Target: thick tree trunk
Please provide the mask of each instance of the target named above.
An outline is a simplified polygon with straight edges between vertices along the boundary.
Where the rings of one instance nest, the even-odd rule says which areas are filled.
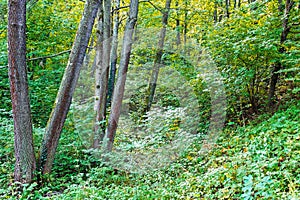
[[[170,10],[171,0],[166,0],[165,8],[162,19],[162,24],[163,26],[161,30],[160,31],[160,36],[158,44],[158,48],[156,54],[153,67],[151,76],[149,81],[148,92],[148,96],[146,102],[146,112],[150,110],[154,97],[156,87],[159,73],[160,66],[162,61],[163,50],[166,33],[166,29],[168,21],[169,12]]]
[[[86,51],[94,22],[99,6],[99,0],[86,0],[85,6],[83,14],[75,39],[64,75],[56,98],[55,105],[54,109],[53,109],[48,122],[42,144],[39,161],[39,170],[41,170],[43,174],[50,173],[54,159],[55,154],[58,143],[61,133],[71,102],[72,98],[79,75]]]
[[[120,0],[116,0],[115,3],[115,10],[113,15],[114,19],[113,30],[112,43],[110,61],[111,65],[110,69],[110,73],[108,87],[108,91],[107,106],[108,108],[111,104],[111,100],[114,89],[115,79],[116,72],[117,58],[118,43],[119,27],[119,16]]]
[[[108,79],[110,59],[110,54],[111,44],[110,46],[111,38],[110,30],[111,26],[111,0],[103,0],[103,27],[98,27],[98,31],[101,32],[100,28],[103,28],[103,42],[99,38],[97,47],[103,49],[98,49],[96,66],[97,70],[96,85],[96,90],[99,90],[99,96],[95,97],[98,105],[96,111],[96,124],[95,133],[94,148],[99,148],[101,142],[105,134],[106,122],[106,111],[107,93]]]
[[[278,73],[283,67],[281,62],[277,62],[274,66],[274,67],[271,73],[270,84],[268,98],[268,107],[271,108],[273,107],[275,91],[276,91],[276,85],[278,81],[279,77],[279,73]],[[280,40],[280,44],[283,44],[287,39],[288,33],[289,35],[290,28],[288,24],[289,18],[289,14],[295,2],[292,0],[286,0],[285,4],[284,17],[282,22],[282,26],[283,30],[282,29]],[[284,47],[282,47],[279,49],[279,53],[283,54],[285,51]],[[280,5],[278,9],[282,11],[282,9]],[[280,0],[279,3],[281,3]]]
[[[32,126],[30,106],[28,91],[28,86],[26,62],[26,0],[17,0],[19,1],[9,0],[8,3],[8,54],[9,72],[10,86],[12,105],[14,124],[14,141],[15,155],[16,163],[15,161],[14,181],[24,183],[32,180],[36,164],[34,152],[32,130]]]
[[[105,144],[102,149],[106,152],[110,152],[112,149],[118,123],[120,115],[122,101],[124,94],[125,85],[127,73],[130,57],[133,38],[134,28],[137,20],[138,10],[138,4],[139,4],[138,0],[131,0],[130,5],[130,10],[129,17],[125,29],[122,49],[121,54],[120,63],[118,72],[118,76],[112,100],[111,111],[105,136],[104,140]]]

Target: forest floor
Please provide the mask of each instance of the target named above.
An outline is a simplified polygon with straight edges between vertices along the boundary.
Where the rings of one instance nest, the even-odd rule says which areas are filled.
[[[174,161],[162,168],[150,170],[145,173],[133,173],[104,165],[87,151],[83,151],[76,135],[72,136],[75,141],[70,143],[70,137],[65,134],[61,139],[61,144],[58,150],[53,173],[45,178],[49,180],[39,187],[37,183],[25,186],[23,193],[15,191],[13,183],[7,184],[12,181],[13,163],[13,140],[8,138],[12,127],[10,120],[2,120],[0,131],[4,133],[1,137],[1,147],[0,173],[0,199],[119,199],[255,199],[299,199],[300,189],[300,102],[298,101],[289,106],[278,111],[272,116],[266,114],[259,117],[248,125],[241,127],[226,127],[212,148],[204,152],[200,139],[195,141]],[[40,139],[43,131],[36,127],[35,132],[36,140]]]

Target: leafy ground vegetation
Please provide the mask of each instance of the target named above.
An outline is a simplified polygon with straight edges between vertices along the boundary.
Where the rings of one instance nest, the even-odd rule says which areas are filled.
[[[173,162],[168,166],[141,174],[136,174],[116,169],[106,166],[82,149],[82,143],[76,132],[69,132],[63,136],[53,172],[48,178],[50,181],[39,187],[34,183],[25,187],[22,193],[15,190],[14,184],[6,182],[12,179],[13,161],[13,143],[11,139],[12,129],[12,121],[2,118],[1,123],[1,150],[1,187],[0,194],[2,199],[56,199],[300,199],[300,133],[299,129],[300,117],[300,102],[295,101],[282,108],[272,116],[268,115],[262,115],[247,126],[239,127],[227,127],[214,146],[209,146],[203,151],[200,139],[196,140],[180,155],[179,159]],[[43,130],[35,128],[35,139],[40,139]],[[67,142],[72,138],[72,143]]]
[[[101,46],[97,42],[101,29],[96,30],[101,16],[97,17],[68,115],[58,145],[51,173],[43,175],[37,170],[31,183],[22,184],[14,180],[15,159],[14,150],[14,130],[8,73],[7,28],[7,16],[8,8],[6,0],[0,0],[0,199],[134,199],[138,200],[159,199],[280,199],[295,200],[300,199],[300,83],[300,0],[253,0],[249,1],[209,0],[173,0],[170,7],[164,44],[158,81],[151,111],[146,112],[149,79],[157,53],[163,14],[166,1],[140,1],[137,26],[134,36],[120,119],[114,143],[114,152],[125,151],[136,156],[148,152],[153,153],[187,134],[192,134],[193,140],[180,143],[183,149],[165,163],[163,159],[148,159],[149,163],[131,165],[128,159],[116,154],[114,163],[109,163],[99,156],[99,150],[92,148],[95,125],[107,125],[107,120],[95,121],[95,79],[97,47]],[[39,152],[47,124],[65,69],[84,5],[87,1],[67,0],[63,1],[27,0],[27,49],[26,60],[32,121],[35,158],[39,158]],[[119,44],[118,51],[121,51],[123,35],[128,14],[130,0],[121,1],[119,9],[115,0],[111,8],[113,19],[119,10]],[[205,142],[213,125],[211,118],[213,114],[224,117],[223,128],[215,142]],[[213,93],[218,93],[226,103],[219,113],[213,109]],[[219,94],[219,88],[212,85],[221,81],[226,94]],[[212,68],[221,76],[220,80],[208,75]],[[107,116],[112,111],[108,105]],[[135,166],[140,166],[142,170],[135,170]],[[120,54],[117,61],[119,68]],[[226,118],[223,112],[226,108]]]

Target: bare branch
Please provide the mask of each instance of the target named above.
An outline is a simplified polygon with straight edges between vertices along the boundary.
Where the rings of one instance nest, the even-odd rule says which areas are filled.
[[[113,8],[111,12],[113,15],[113,13],[122,9],[128,8],[131,6],[127,5],[125,6],[119,7],[114,9]],[[142,0],[138,2],[141,3],[145,3],[146,2],[147,3],[151,1],[149,0]]]
[[[54,54],[46,56],[39,57],[28,59],[26,60],[29,61],[33,61],[43,59],[55,57],[63,54],[70,53],[71,51],[72,50],[67,50],[65,51],[64,51]]]

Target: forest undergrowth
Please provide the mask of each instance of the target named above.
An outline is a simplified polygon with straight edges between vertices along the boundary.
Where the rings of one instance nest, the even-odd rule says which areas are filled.
[[[23,192],[17,191],[12,177],[14,165],[13,150],[13,128],[12,121],[2,118],[0,128],[1,136],[1,153],[0,168],[1,172],[0,179],[0,199],[300,199],[300,133],[299,129],[300,117],[300,102],[295,100],[284,107],[280,108],[273,116],[266,114],[260,116],[247,125],[234,127],[227,125],[215,144],[203,152],[201,137],[197,137],[179,157],[164,168],[149,170],[145,173],[133,173],[129,171],[114,168],[104,164],[98,159],[85,149],[80,138],[76,132],[65,132],[62,136],[52,175],[43,178],[46,180],[41,186],[36,182],[25,186]],[[34,128],[34,140],[40,140],[44,129]]]

